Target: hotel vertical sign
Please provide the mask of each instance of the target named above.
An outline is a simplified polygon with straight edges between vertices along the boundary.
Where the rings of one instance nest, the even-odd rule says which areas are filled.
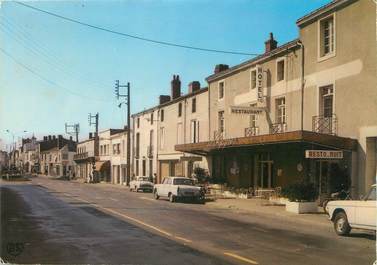
[[[257,78],[256,83],[257,81],[257,93],[258,93],[257,97],[259,102],[263,102],[263,72],[262,67],[258,65],[257,68],[257,72],[256,74]]]

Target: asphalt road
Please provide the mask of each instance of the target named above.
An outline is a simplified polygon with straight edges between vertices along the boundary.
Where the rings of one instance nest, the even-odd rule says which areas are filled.
[[[285,264],[289,265],[302,264],[321,264],[370,265],[375,261],[376,246],[375,236],[369,233],[354,232],[351,237],[339,237],[335,235],[329,223],[329,227],[310,225],[253,214],[238,213],[227,209],[217,209],[207,205],[176,203],[172,204],[165,200],[154,200],[152,194],[140,193],[132,193],[123,188],[103,186],[47,179],[39,177],[27,183],[17,184],[3,184],[1,188],[1,258],[17,263],[92,264],[98,263],[117,264]]]

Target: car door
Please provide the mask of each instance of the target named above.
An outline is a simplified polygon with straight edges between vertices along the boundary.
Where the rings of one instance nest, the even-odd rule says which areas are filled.
[[[169,179],[170,178],[164,178],[164,179],[161,185],[160,186],[160,190],[158,191],[160,196],[167,196],[167,190]]]
[[[376,210],[376,187],[372,187],[365,199],[361,201],[359,205],[357,205],[356,212],[356,225],[359,226],[363,226],[366,228],[376,229],[377,208]]]

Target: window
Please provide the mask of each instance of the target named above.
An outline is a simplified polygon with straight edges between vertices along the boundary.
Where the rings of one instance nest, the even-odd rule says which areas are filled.
[[[116,154],[116,144],[113,144],[113,154]]]
[[[140,118],[138,116],[137,121],[137,128],[139,128],[140,124]]]
[[[281,124],[285,124],[286,122],[286,115],[285,102],[285,98],[279,98],[277,99],[276,100],[276,123]]]
[[[277,81],[281,81],[285,79],[285,63],[284,59],[277,61]]]
[[[182,123],[178,123],[177,126],[177,144],[182,144]]]
[[[333,97],[334,99],[333,86],[331,85],[329,86],[327,86],[320,88],[321,98],[321,103],[320,101],[321,109],[321,115],[325,117],[326,118],[331,118],[333,115]]]
[[[153,125],[154,118],[154,114],[152,111],[150,118],[150,124]]]
[[[224,97],[224,88],[225,84],[224,86],[224,81],[220,82],[218,84],[218,97],[219,99],[223,99]]]
[[[103,155],[103,145],[101,145],[100,148],[100,154]]]
[[[164,120],[164,111],[165,110],[161,109],[160,114],[160,119],[162,123]]]
[[[224,127],[225,123],[224,125],[224,111],[220,111],[219,113],[218,111],[218,129],[219,133],[223,133],[225,128]]]
[[[252,70],[251,73],[250,79],[251,83],[251,89],[255,89],[256,87],[256,70]]]
[[[120,144],[119,142],[116,146],[116,150],[117,154],[120,154]]]
[[[104,155],[106,155],[107,154],[106,145],[104,145]]]
[[[160,130],[160,149],[164,149],[165,132],[165,131],[164,127],[161,127]]]
[[[191,123],[191,143],[195,143],[199,142],[199,121],[195,120],[192,120]]]
[[[146,176],[146,160],[142,160],[142,176]]]
[[[196,111],[196,98],[193,98],[192,101],[192,113],[195,113]]]
[[[135,163],[135,170],[136,172],[135,171],[136,176],[139,176],[139,160],[136,160]]]
[[[335,32],[334,21],[334,17],[333,15],[324,19],[319,22],[320,23],[319,28],[320,26],[320,44],[319,46],[320,50],[320,57],[321,57],[332,54],[334,52],[335,48]]]
[[[139,157],[140,151],[140,133],[137,133],[136,136],[136,149],[135,156],[138,157]]]
[[[251,114],[250,117],[250,127],[255,128],[257,127],[257,121],[258,115],[256,114]],[[253,104],[251,104],[250,107],[257,107],[257,104],[255,103]]]
[[[178,106],[178,117],[181,117],[182,115],[182,103],[179,103]]]

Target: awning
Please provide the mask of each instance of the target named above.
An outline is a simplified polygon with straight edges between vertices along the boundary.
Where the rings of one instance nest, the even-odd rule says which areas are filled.
[[[206,155],[213,151],[232,148],[253,146],[273,144],[288,143],[307,143],[340,150],[357,150],[357,140],[354,139],[319,133],[308,131],[293,131],[291,132],[244,137],[227,139],[187,144],[176,145],[175,150],[177,151],[201,155]]]
[[[110,168],[110,161],[108,160],[104,161],[96,161],[95,164],[95,171],[102,171],[106,170]]]

